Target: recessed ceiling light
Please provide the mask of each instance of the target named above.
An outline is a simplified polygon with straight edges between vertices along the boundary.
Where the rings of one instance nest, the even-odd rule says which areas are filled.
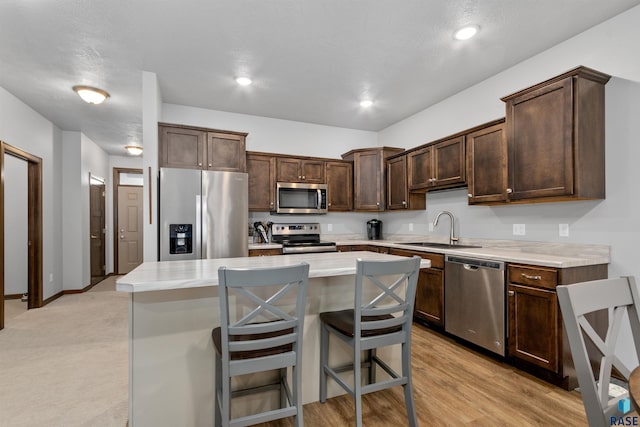
[[[103,102],[106,98],[110,97],[109,93],[101,89],[99,89],[94,87],[78,85],[73,87],[73,90],[86,102],[92,104],[99,104]]]
[[[476,25],[470,25],[459,29],[454,34],[455,39],[460,40],[466,40],[471,38],[476,35],[480,28]]]
[[[364,100],[360,102],[360,106],[366,108],[371,107],[373,105],[373,101],[371,100]]]
[[[236,80],[237,83],[242,86],[247,86],[252,84],[252,80],[250,78],[244,77],[240,77],[236,78]]]

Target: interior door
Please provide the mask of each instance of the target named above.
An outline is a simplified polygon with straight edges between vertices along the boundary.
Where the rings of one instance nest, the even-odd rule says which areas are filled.
[[[143,259],[143,224],[142,226],[143,187],[137,186],[118,186],[118,210],[117,214],[118,234],[118,274],[126,274],[142,263]]]
[[[105,184],[90,184],[90,254],[91,276],[91,285],[96,284],[105,278],[105,272]]]

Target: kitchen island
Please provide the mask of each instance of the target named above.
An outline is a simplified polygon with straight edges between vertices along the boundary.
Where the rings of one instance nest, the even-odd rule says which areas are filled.
[[[306,254],[263,257],[161,262],[146,262],[125,276],[117,280],[116,290],[130,293],[129,310],[129,426],[192,426],[213,425],[214,407],[214,363],[211,330],[219,325],[218,270],[221,266],[232,268],[276,267],[307,262],[310,266],[303,344],[303,403],[318,401],[319,375],[319,325],[318,314],[323,311],[353,307],[356,260],[393,260],[401,257],[363,251],[361,252]],[[399,352],[395,351],[389,355],[394,358],[392,365],[399,367]],[[340,394],[340,388],[334,384],[329,390],[329,396]],[[421,269],[430,267],[430,260],[422,260]],[[247,406],[260,404],[249,400]]]

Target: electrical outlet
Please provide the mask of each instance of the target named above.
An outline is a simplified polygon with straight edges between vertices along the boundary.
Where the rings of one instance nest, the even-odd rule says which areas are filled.
[[[429,222],[428,226],[429,232],[432,232],[434,230],[434,226],[432,222]]]
[[[409,231],[413,231],[414,229],[414,225],[413,223],[409,223]]]
[[[559,236],[562,237],[569,237],[569,225],[567,224],[559,224]]]
[[[523,236],[526,235],[526,229],[525,224],[513,224],[513,235],[519,235]]]
[[[333,225],[331,224],[327,224],[327,231],[333,231]]]

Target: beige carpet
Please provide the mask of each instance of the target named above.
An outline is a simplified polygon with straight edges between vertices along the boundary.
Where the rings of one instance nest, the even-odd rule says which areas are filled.
[[[31,427],[42,426],[64,427],[79,426],[112,426],[123,427],[127,424],[128,409],[128,294],[115,291],[115,278],[111,277],[95,286],[91,291],[81,294],[65,295],[42,308],[25,312],[12,319],[0,333],[0,427],[27,426]]]

